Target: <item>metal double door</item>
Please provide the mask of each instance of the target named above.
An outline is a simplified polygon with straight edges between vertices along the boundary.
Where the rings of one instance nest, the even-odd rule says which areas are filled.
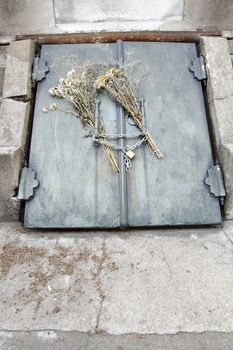
[[[25,227],[58,228],[104,228],[212,224],[221,223],[219,200],[211,194],[204,184],[206,173],[213,163],[201,82],[195,79],[189,68],[191,63],[197,56],[195,43],[119,42],[117,43],[100,44],[42,45],[40,56],[48,62],[50,69],[44,80],[38,81],[31,143],[29,165],[35,172],[40,185],[30,200],[26,202],[24,222]],[[68,111],[72,109],[71,105],[63,99],[54,100],[49,94],[49,89],[57,84],[59,78],[64,77],[76,62],[91,63],[123,61],[125,66],[130,69],[136,80],[141,78],[139,96],[145,100],[146,124],[165,157],[159,161],[150,151],[147,145],[143,145],[136,149],[130,174],[126,173],[121,151],[116,152],[120,168],[120,174],[113,174],[105,155],[99,147],[95,147],[91,138],[85,137],[86,131],[82,129],[80,122],[74,115],[57,110],[43,114],[43,108],[55,102],[62,108]],[[99,97],[100,101],[100,113],[103,119],[107,133],[116,134],[124,132],[129,134],[137,132],[136,127],[111,97],[102,92]],[[136,142],[126,138],[124,142],[129,144]]]

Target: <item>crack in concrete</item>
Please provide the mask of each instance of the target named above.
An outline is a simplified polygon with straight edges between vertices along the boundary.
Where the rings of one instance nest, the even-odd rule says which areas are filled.
[[[163,247],[160,244],[162,256],[164,261],[166,265],[170,276],[170,280],[171,280],[174,287],[176,291],[182,294],[184,294],[184,292],[178,288],[177,282],[176,279],[174,279],[172,270],[165,254]]]
[[[233,245],[233,241],[230,237],[225,231],[224,228],[221,228],[221,229],[223,233],[227,238],[231,244],[232,245]]]
[[[216,96],[218,97],[214,97],[209,100],[208,101],[209,104],[216,100],[222,100],[226,99],[230,97],[233,97],[233,94],[229,94],[231,95],[221,96],[223,97],[219,96],[220,97]]]
[[[104,265],[105,262],[108,258],[108,256],[106,252],[106,243],[104,238],[101,249],[102,253],[102,254],[99,260],[99,263],[97,267],[97,271],[93,274],[94,276],[95,281],[95,285],[98,295],[100,299],[100,303],[96,319],[96,323],[95,327],[93,331],[95,333],[102,334],[107,332],[99,328],[99,326],[102,310],[104,301],[106,297],[106,293],[104,289],[101,284],[101,280],[100,276],[102,272]]]
[[[174,283],[172,271],[169,264],[164,252],[163,248],[161,246],[162,257],[163,255],[163,260],[165,261],[167,268],[169,272],[170,277],[173,282]]]
[[[183,21],[186,17],[186,0],[184,0],[183,5],[183,19],[182,19]]]

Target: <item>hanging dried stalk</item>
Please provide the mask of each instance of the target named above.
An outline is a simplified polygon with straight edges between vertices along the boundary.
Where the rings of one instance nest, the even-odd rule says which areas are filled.
[[[93,112],[94,108],[94,99],[91,93],[90,88],[89,80],[88,71],[84,71],[82,75],[78,74],[75,70],[73,70],[67,73],[67,79],[59,79],[59,85],[52,87],[49,91],[52,96],[54,96],[67,99],[69,101],[73,104],[77,112],[78,113],[73,113],[81,119],[82,126],[89,128],[91,132],[94,132],[95,124],[94,116]],[[108,145],[102,144],[101,147],[102,147],[110,162],[113,172],[119,172],[119,168],[113,151]],[[99,127],[99,134],[106,134],[102,122]],[[106,142],[109,141],[105,138],[102,139]],[[92,90],[94,88],[91,86]]]
[[[108,70],[107,70],[105,74],[98,77],[95,82],[94,85],[97,91],[103,89],[117,101],[128,113],[134,120],[135,123],[139,128],[142,132],[143,125],[142,124],[142,116],[139,104],[134,93],[131,85],[127,76],[121,68],[117,69],[113,68]],[[148,130],[146,130],[148,144],[152,151],[154,152],[158,159],[162,159],[163,155],[154,141],[153,138]]]

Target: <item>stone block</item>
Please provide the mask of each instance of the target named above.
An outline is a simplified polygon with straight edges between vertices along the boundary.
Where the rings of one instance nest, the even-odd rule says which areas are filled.
[[[131,0],[126,0],[110,2],[107,0],[97,1],[87,0],[83,2],[72,0],[65,1],[61,0],[54,0],[56,23],[62,24],[63,23],[74,23],[87,22],[85,23],[117,22],[119,28],[122,21],[126,22],[127,21],[131,22],[131,29],[132,27],[132,22],[137,21],[146,21],[156,23],[168,20],[168,21],[182,19],[184,12],[184,0],[163,0],[162,2],[159,0],[148,0],[144,2],[137,0],[132,4]]]
[[[34,55],[35,53],[35,46],[33,40],[23,40],[21,41],[15,41],[9,44],[6,66],[4,83],[3,88],[3,98],[13,97],[11,98],[18,97],[25,99],[31,99],[31,73]]]
[[[21,102],[10,99],[4,99],[1,105],[0,114],[0,122],[1,126],[0,131],[0,146],[18,146],[24,149],[27,134],[29,117],[30,109],[30,103]]]
[[[18,186],[19,182],[19,177],[21,166],[22,156],[22,152],[20,147],[4,147],[0,146],[0,208],[0,221],[17,221],[19,214],[19,202],[14,198],[15,192]]]
[[[0,45],[7,45],[11,42],[15,41],[16,40],[16,36],[12,35],[10,36],[0,36]]]
[[[7,65],[6,64],[7,56],[8,45],[0,45],[0,67],[3,66]]]
[[[17,221],[19,214],[19,202],[14,197],[19,184],[19,176],[24,158],[24,154],[27,135],[29,117],[30,107],[29,103],[22,102],[9,99],[4,99],[1,105],[0,114],[0,190],[0,221]]]
[[[205,57],[206,61],[206,65],[208,76],[207,86],[207,90],[208,102],[214,99],[220,99],[228,97],[229,95],[233,95],[233,74],[227,39],[219,37],[202,37],[200,43],[200,47],[202,52]]]
[[[233,103],[233,95],[226,98],[221,98],[212,100],[209,104],[209,108],[212,127],[213,131],[213,140],[216,146],[217,150],[220,150],[220,146],[223,144],[225,145],[233,142],[233,107],[232,109]]]
[[[5,71],[5,67],[1,67],[0,65],[0,99],[1,99],[3,91],[3,86]],[[1,100],[0,102],[1,104]]]
[[[233,219],[233,146],[233,73],[231,60],[228,43],[227,39],[219,37],[202,37],[200,41],[200,51],[205,57],[208,77],[206,90],[208,103],[210,114],[210,118],[213,134],[213,140],[215,144],[215,148],[223,169],[227,195],[225,207],[226,219]]]
[[[227,30],[229,31],[225,30],[221,32],[222,36],[222,37],[226,38],[231,39],[233,38],[233,31],[229,30]]]
[[[232,55],[233,53],[233,39],[229,39],[231,40],[228,40],[228,45],[230,54]]]
[[[5,72],[5,68],[7,57],[7,50],[8,46],[6,45],[2,46],[0,46],[0,100],[1,98],[3,93],[3,85]],[[1,104],[1,99],[0,101]]]

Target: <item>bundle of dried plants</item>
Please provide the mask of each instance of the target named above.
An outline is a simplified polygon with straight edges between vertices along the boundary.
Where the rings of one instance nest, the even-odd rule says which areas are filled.
[[[96,71],[93,66],[89,66],[83,70],[82,75],[73,69],[67,73],[67,78],[65,79],[63,78],[59,80],[59,84],[49,90],[50,94],[57,97],[64,98],[70,102],[71,102],[74,107],[76,112],[73,112],[76,116],[80,118],[83,127],[89,129],[92,134],[94,132],[95,124],[94,112],[95,106],[95,96],[93,92],[93,82],[96,77]],[[113,172],[119,172],[119,168],[112,148],[105,144],[101,144],[101,148],[102,147],[110,162]],[[104,126],[102,122],[100,122],[99,129],[99,134],[105,134]],[[106,137],[102,139],[104,142],[108,142]]]
[[[142,115],[140,107],[134,92],[131,84],[127,76],[122,68],[111,68],[106,71],[105,74],[100,75],[95,81],[94,86],[97,91],[103,89],[110,95],[127,111],[128,115],[132,117],[135,123],[141,131],[143,130]],[[162,159],[163,155],[154,141],[148,129],[146,129],[146,133],[148,144],[152,151],[154,152],[158,159]]]

